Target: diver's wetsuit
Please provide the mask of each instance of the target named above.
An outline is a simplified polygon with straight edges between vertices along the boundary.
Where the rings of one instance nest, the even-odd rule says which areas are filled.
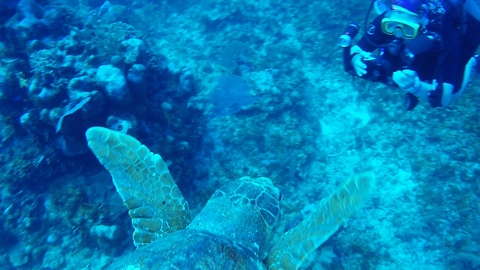
[[[454,86],[454,93],[458,92],[462,85],[465,67],[470,58],[474,56],[476,50],[480,44],[480,22],[468,14],[466,14],[465,21],[465,33],[461,32],[456,14],[451,10],[447,10],[443,16],[441,26],[436,29],[430,29],[428,25],[426,30],[437,33],[441,36],[440,42],[427,51],[416,55],[413,61],[408,65],[403,61],[400,55],[395,56],[388,52],[385,46],[395,40],[395,36],[384,34],[381,29],[381,22],[386,13],[377,16],[367,29],[366,33],[357,44],[364,51],[371,52],[379,48],[384,48],[385,52],[384,58],[390,61],[393,71],[405,69],[410,69],[416,71],[421,81],[430,82],[434,80],[440,85],[447,83]],[[431,106],[436,107],[441,98],[441,88],[432,92],[440,91],[440,93],[432,93],[436,100],[431,100]],[[416,39],[403,41],[406,44],[411,41],[410,46],[415,46]]]

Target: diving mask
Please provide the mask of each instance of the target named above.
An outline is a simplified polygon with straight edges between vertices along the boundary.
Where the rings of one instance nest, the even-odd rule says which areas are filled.
[[[387,15],[388,17],[383,18],[381,23],[381,27],[383,32],[388,35],[395,35],[399,30],[401,33],[403,38],[407,39],[411,39],[415,38],[418,34],[422,25],[421,22],[422,21],[417,14],[410,11],[401,7],[394,5]]]

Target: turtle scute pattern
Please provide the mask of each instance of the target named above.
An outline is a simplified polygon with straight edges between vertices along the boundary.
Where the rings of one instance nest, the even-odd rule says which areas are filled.
[[[266,269],[264,264],[260,261],[247,249],[229,239],[203,231],[184,229],[167,235],[148,245],[140,247],[134,251],[115,259],[115,261],[105,269],[111,270],[129,269],[144,270],[169,270],[173,269],[184,270],[238,270],[242,269],[255,270],[262,270]]]
[[[275,187],[270,179],[266,178],[257,178],[243,177],[224,186],[219,189],[214,193],[200,213],[196,216],[187,229],[202,230],[227,238],[247,249],[260,261],[266,256],[271,238],[273,229],[280,217],[280,193],[279,189]]]
[[[108,269],[267,269],[298,269],[306,258],[311,253],[327,240],[369,197],[374,183],[374,175],[370,172],[358,174],[339,185],[330,196],[321,201],[316,210],[308,217],[294,228],[286,232],[269,250],[273,229],[280,217],[280,192],[268,178],[254,178],[245,177],[229,183],[215,192],[200,213],[189,223],[188,205],[172,178],[161,156],[152,153],[133,137],[101,127],[93,127],[86,131],[87,143],[99,160],[111,174],[114,184],[129,210],[134,228],[134,242],[139,249],[116,260]]]
[[[268,178],[254,178],[245,177],[231,182],[214,193],[205,206],[186,228],[169,234],[118,259],[106,269],[183,269],[187,270],[196,269],[210,269],[228,270],[247,269],[251,270],[260,269],[265,270],[266,266],[262,262],[266,255],[272,229],[280,215],[279,201],[280,193]]]
[[[92,127],[86,131],[87,144],[100,162],[110,173],[117,191],[122,198],[129,211],[134,229],[133,237],[136,247],[148,244],[169,233],[185,228],[190,220],[189,208],[187,203],[171,176],[165,163],[160,156],[149,151],[149,149],[134,138],[128,135],[101,127]]]
[[[242,177],[231,184],[227,184],[216,191],[212,197],[223,196],[227,197],[236,204],[249,204],[253,206],[261,213],[262,217],[271,230],[280,217],[280,208],[281,192],[273,183],[269,178],[263,177],[258,178]]]
[[[322,200],[314,212],[298,225],[284,234],[280,238],[271,249],[268,255],[266,262],[269,269],[298,269],[307,257],[310,254],[333,235],[344,222],[359,209],[370,196],[374,183],[374,175],[370,172],[366,172],[355,175],[337,187],[333,193],[328,197]]]

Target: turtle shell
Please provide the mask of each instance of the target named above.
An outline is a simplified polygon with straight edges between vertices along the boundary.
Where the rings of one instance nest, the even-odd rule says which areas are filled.
[[[139,248],[134,252],[120,258],[106,269],[139,269],[200,269],[224,270],[233,269],[267,269],[262,262],[258,260],[256,254],[229,239],[203,231],[191,230],[185,229],[168,235],[148,245]]]

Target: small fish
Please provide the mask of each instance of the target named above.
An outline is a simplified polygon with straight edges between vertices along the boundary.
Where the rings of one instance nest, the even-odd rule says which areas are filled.
[[[287,226],[285,227],[284,232],[285,233],[290,230],[297,226],[303,219],[303,217],[300,213],[299,215],[295,216]]]

